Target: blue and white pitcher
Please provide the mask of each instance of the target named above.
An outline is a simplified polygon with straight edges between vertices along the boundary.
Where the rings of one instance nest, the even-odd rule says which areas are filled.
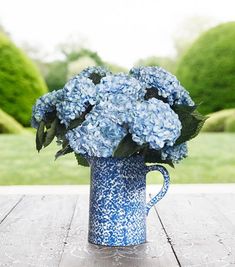
[[[151,207],[157,203],[166,193],[168,189],[170,180],[168,172],[163,166],[157,165],[146,166],[142,156],[136,156],[127,158],[100,158],[94,157],[88,159],[91,167],[90,203],[89,216],[89,228],[88,241],[96,245],[115,246],[127,246],[140,244],[146,242],[146,217]],[[151,171],[160,171],[163,175],[164,179],[164,183],[161,191],[146,204],[146,174]]]

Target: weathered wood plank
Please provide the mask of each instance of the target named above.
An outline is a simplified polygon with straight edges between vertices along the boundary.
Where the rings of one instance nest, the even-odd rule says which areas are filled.
[[[235,226],[235,191],[234,194],[208,194],[204,196],[211,202],[211,204],[215,205],[216,209],[217,207],[220,213],[224,215],[227,219],[229,219],[231,223]]]
[[[31,186],[25,185],[15,186],[0,186],[0,195],[16,195],[14,194],[23,195],[21,194],[28,195],[52,195],[50,194],[56,195],[60,194],[61,195],[69,195],[74,194],[78,195],[83,194],[89,194],[89,185],[35,185]],[[170,187],[170,193],[173,194],[186,194],[184,193],[191,194],[199,194],[203,193],[208,194],[215,194],[219,193],[230,194],[235,194],[235,183],[233,184],[172,184]],[[155,185],[157,184],[148,184],[146,189],[151,192],[156,193],[159,188],[160,190],[161,184]]]
[[[205,195],[206,190],[201,194],[195,193],[182,195],[184,188],[178,192],[169,193],[156,207],[161,221],[152,210],[148,219],[148,238],[149,242],[144,245],[126,248],[111,248],[94,246],[87,243],[88,199],[87,190],[82,190],[82,196],[79,196],[74,216],[73,211],[77,196],[63,196],[66,192],[60,189],[62,195],[58,196],[53,195],[44,197],[38,195],[34,197],[30,196],[20,201],[21,196],[11,195],[0,196],[0,234],[0,266],[12,266],[23,267],[27,266],[52,267],[59,265],[63,267],[96,266],[108,267],[117,265],[131,267],[146,266],[178,266],[173,250],[176,254],[181,266],[206,266],[210,267],[235,266],[235,223],[234,219],[235,195],[231,191],[221,194],[210,193]],[[166,235],[169,236],[173,252],[167,240]],[[68,231],[72,216],[71,231]],[[157,191],[154,185],[153,192]],[[52,194],[56,193],[51,189]]]
[[[26,267],[24,266],[51,267],[58,266],[64,246],[64,239],[66,238],[76,204],[77,196],[26,196],[16,207],[4,221],[0,225],[0,266],[9,266]]]
[[[231,266],[235,266],[235,227],[213,204],[201,195],[193,195],[169,194],[164,200],[159,203],[156,209],[167,233],[174,250],[182,266],[207,266],[212,267]]]
[[[148,242],[142,245],[123,248],[112,248],[92,245],[87,242],[88,222],[88,204],[89,202],[88,195],[83,195],[79,199],[69,234],[60,265],[60,267],[83,267],[87,266],[92,267],[109,267],[113,266],[134,267],[149,267],[154,266],[173,267],[178,266],[177,262],[173,253],[160,223],[153,209],[148,218]]]
[[[19,195],[14,195],[10,196],[0,196],[0,225],[3,221],[12,211],[20,202],[22,200],[23,196]]]

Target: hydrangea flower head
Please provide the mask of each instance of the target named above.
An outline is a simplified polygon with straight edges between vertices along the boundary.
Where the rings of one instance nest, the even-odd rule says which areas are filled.
[[[56,106],[58,116],[62,123],[64,123],[67,127],[71,121],[75,119],[79,117],[86,109],[90,105],[94,105],[96,101],[96,93],[95,86],[91,80],[85,77],[75,76],[64,86],[63,91],[62,101],[58,102]]]
[[[177,104],[181,104],[191,106],[195,105],[188,93],[180,84],[176,77],[164,69],[160,67],[135,67],[130,70],[130,74],[144,84],[145,88],[155,88],[159,96],[166,98],[167,102],[171,105]]]
[[[46,114],[50,112],[52,112],[56,109],[56,105],[60,100],[62,96],[63,93],[62,90],[54,91],[56,90],[53,91],[48,93],[42,96],[38,99],[33,107],[32,113],[32,117],[31,121],[32,127],[37,128],[39,124],[39,122],[45,119]]]
[[[151,99],[137,103],[133,108],[130,114],[128,124],[130,133],[132,134],[132,138],[137,144],[141,145],[145,143],[149,143],[150,148],[158,150],[164,147],[165,145],[172,146],[180,135],[182,126],[177,114],[170,108],[169,104],[163,102],[155,98]]]
[[[37,132],[42,136],[53,135],[65,146],[67,141],[74,152],[85,156],[96,157],[112,157],[115,150],[122,140],[127,134],[131,134],[133,141],[140,145],[147,145],[149,149],[158,150],[161,156],[161,160],[170,160],[175,163],[187,156],[187,144],[174,145],[181,134],[182,125],[177,114],[182,114],[173,106],[179,104],[193,106],[194,104],[188,93],[180,84],[176,77],[160,67],[142,67],[132,68],[129,74],[120,73],[118,74],[112,74],[103,67],[90,67],[85,69],[79,74],[75,76],[66,83],[63,89],[51,92],[39,98],[33,108],[32,126],[38,128],[40,121],[44,120],[46,124],[46,128]],[[142,153],[141,147],[138,147],[138,153]],[[42,147],[45,143],[41,142],[38,147]],[[119,148],[122,149],[123,142]],[[54,121],[53,127],[50,127]],[[58,121],[62,125],[57,124]]]
[[[121,126],[117,124],[113,118],[108,116],[108,114],[98,105],[97,107],[93,108],[91,112],[86,115],[86,120],[79,126],[67,132],[66,137],[68,140],[71,147],[75,152],[80,154],[98,157],[111,157],[115,149],[124,136],[127,134],[127,130]]]
[[[99,107],[103,109],[108,111],[111,116],[116,119],[117,123],[122,124],[127,122],[127,117],[129,116],[129,112],[132,108],[136,101],[144,99],[145,92],[146,92],[144,88],[138,80],[125,74],[116,74],[118,75],[107,76],[101,79],[100,84],[96,84],[96,88],[97,102],[99,103]]]
[[[163,148],[161,152],[161,156],[162,160],[170,160],[174,163],[177,163],[184,158],[187,157],[188,151],[186,142],[181,144],[180,144],[176,146],[167,146]]]

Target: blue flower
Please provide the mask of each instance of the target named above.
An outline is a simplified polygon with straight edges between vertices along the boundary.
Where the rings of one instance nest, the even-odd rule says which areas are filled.
[[[97,99],[100,100],[107,100],[111,97],[114,96],[121,95],[125,96],[127,100],[125,101],[135,101],[143,99],[146,92],[146,91],[142,84],[136,79],[126,74],[120,73],[121,74],[111,75],[107,76],[101,79],[100,83],[96,86],[97,94]]]
[[[170,160],[174,163],[177,163],[184,158],[186,158],[188,153],[187,145],[186,142],[179,145],[173,146],[167,146],[163,148],[161,152],[161,156],[162,160]]]
[[[90,113],[86,115],[86,120],[79,126],[67,132],[66,137],[71,147],[75,152],[80,154],[98,157],[108,157],[112,156],[113,152],[118,145],[122,138],[127,134],[127,130],[121,126],[117,124],[116,120],[111,116],[108,115],[111,114],[98,105],[92,109]]]
[[[171,108],[170,106],[175,104],[194,105],[188,93],[179,83],[176,77],[161,68],[153,67],[147,67],[133,68],[130,75],[121,73],[113,75],[105,69],[100,67],[91,67],[84,70],[67,82],[63,89],[49,93],[39,98],[33,108],[32,125],[37,128],[40,121],[46,118],[47,113],[55,111],[58,118],[67,128],[73,120],[80,117],[89,108],[90,112],[86,114],[85,119],[80,126],[70,130],[67,130],[66,137],[72,149],[77,153],[84,155],[99,157],[111,157],[114,151],[122,139],[128,132],[132,134],[132,138],[138,145],[148,144],[151,149],[160,150],[162,159],[167,159],[177,162],[187,155],[187,148],[186,143],[178,146],[173,146],[180,135],[182,126],[178,116]],[[155,88],[159,96],[165,98],[168,104],[156,98],[145,100],[146,93],[148,88]]]
[[[96,101],[96,91],[95,86],[91,80],[85,77],[75,76],[67,83],[62,90],[63,94],[62,100],[56,106],[58,116],[62,123],[64,123],[67,127],[71,121],[81,116],[81,115],[86,109],[90,105],[94,105]]]
[[[128,122],[129,130],[132,135],[132,139],[137,143],[141,145],[145,143],[149,143],[150,148],[158,150],[164,147],[165,145],[172,146],[180,135],[182,126],[177,114],[170,108],[169,104],[163,102],[155,98],[152,98],[147,101],[137,102],[131,111],[128,118]]]
[[[107,110],[109,114],[109,116],[116,120],[120,125],[126,123],[129,115],[129,112],[133,107],[138,100],[143,100],[146,92],[144,88],[138,80],[125,74],[118,74],[116,75],[108,76],[101,79],[100,84],[96,85],[96,91],[97,103],[99,103],[99,109],[103,109],[103,112]]]
[[[38,99],[33,107],[31,123],[32,127],[37,128],[39,124],[40,120],[41,121],[46,118],[45,117],[47,113],[55,111],[57,105],[61,98],[63,93],[62,90],[55,91],[55,90],[51,92],[44,95]]]
[[[195,105],[188,93],[180,84],[176,77],[164,69],[160,67],[135,67],[130,70],[130,74],[144,84],[145,88],[155,88],[159,96],[166,98],[167,101],[171,106],[175,104],[181,104],[191,106]]]

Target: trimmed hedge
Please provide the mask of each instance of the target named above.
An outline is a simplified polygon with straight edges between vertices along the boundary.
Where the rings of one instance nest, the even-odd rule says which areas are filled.
[[[38,70],[28,57],[18,48],[2,33],[0,33],[0,107],[6,112],[12,116],[18,121],[22,124],[26,126],[30,124],[30,120],[32,108],[32,106],[37,98],[41,95],[47,92],[47,88],[45,83]]]
[[[25,131],[23,127],[13,118],[9,115],[0,109],[0,134],[5,133],[10,133],[14,134],[23,133]]]
[[[235,132],[235,109],[226,109],[228,110],[224,110],[209,114],[209,119],[207,119],[202,129],[202,131],[207,132]]]
[[[180,61],[176,73],[183,86],[185,86],[194,100],[198,103],[203,102],[198,110],[205,114],[217,111],[222,109],[226,109],[235,107],[235,46],[234,42],[235,38],[235,22],[229,22],[211,29],[202,35],[189,49]]]

